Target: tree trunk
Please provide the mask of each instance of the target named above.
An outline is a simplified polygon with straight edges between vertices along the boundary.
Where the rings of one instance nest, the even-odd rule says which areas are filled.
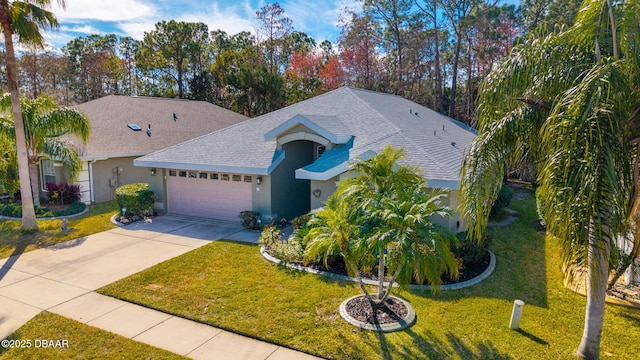
[[[34,207],[40,206],[40,186],[38,180],[38,168],[36,164],[37,163],[29,163],[29,171],[31,183],[31,188],[33,192],[33,199]]]
[[[442,88],[442,78],[440,61],[439,40],[439,30],[437,24],[437,11],[434,10],[433,17],[434,34],[435,58],[435,62],[436,84],[435,83],[436,108],[440,113],[444,113],[443,99]],[[433,3],[434,9],[437,9],[437,4],[436,0]]]
[[[16,146],[20,186],[22,206],[22,220],[21,229],[29,231],[38,230],[38,225],[35,216],[35,212],[30,181],[25,131],[20,104],[17,80],[17,68],[16,61],[12,39],[12,28],[9,17],[9,7],[7,1],[0,1],[0,13],[3,14],[2,24],[5,42],[6,54],[6,71],[9,90],[11,97],[16,139]]]
[[[607,282],[609,272],[608,265],[608,261],[610,253],[610,242],[606,239],[598,238],[597,234],[599,229],[595,226],[597,220],[592,217],[589,232],[588,267],[587,272],[588,276],[587,283],[587,300],[584,330],[581,342],[576,352],[579,357],[585,359],[599,359],[600,346],[604,317]]]
[[[378,274],[378,291],[377,300],[380,301],[383,299],[384,293],[384,276],[385,272],[383,248],[378,249],[379,253]]]
[[[455,115],[455,104],[456,98],[457,84],[458,66],[461,47],[461,43],[462,37],[461,30],[457,34],[457,40],[452,73],[452,81],[450,97],[449,106],[448,116],[453,118]]]

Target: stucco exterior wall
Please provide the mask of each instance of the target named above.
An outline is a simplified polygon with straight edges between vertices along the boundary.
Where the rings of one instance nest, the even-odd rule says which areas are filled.
[[[334,193],[337,187],[335,179],[331,179],[326,181],[311,180],[311,191],[310,198],[311,202],[310,207],[311,209],[315,209],[323,207],[329,196]],[[319,190],[320,195],[316,196]]]
[[[273,216],[271,209],[271,176],[265,175],[261,176],[262,180],[260,184],[257,184],[257,176],[255,176],[252,185],[252,194],[253,210],[261,213],[265,221]]]
[[[296,216],[306,213],[310,210],[310,180],[295,179],[295,170],[313,162],[313,142],[307,141],[294,141],[281,145],[285,153],[285,160],[271,173],[271,214],[277,214],[279,218],[285,218],[289,220]]]
[[[133,167],[133,161],[134,157],[123,157],[97,161],[93,165],[94,200],[96,203],[109,201],[114,199],[115,189],[120,186],[127,184],[141,182],[149,182],[149,168],[139,167]],[[113,169],[121,168],[119,173]]]

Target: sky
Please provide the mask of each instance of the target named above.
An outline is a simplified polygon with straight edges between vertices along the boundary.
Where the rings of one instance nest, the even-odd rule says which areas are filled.
[[[51,0],[52,9],[60,25],[59,30],[45,31],[44,36],[52,47],[59,50],[74,38],[94,34],[104,35],[113,33],[119,36],[129,36],[140,41],[145,33],[154,30],[156,22],[172,20],[190,22],[204,22],[210,31],[220,29],[230,34],[235,34],[241,31],[255,32],[256,11],[269,2],[262,0],[65,0],[66,10],[61,9],[56,0]],[[361,9],[359,0],[279,0],[279,4],[285,11],[285,15],[291,19],[295,30],[304,32],[315,39],[318,44],[327,39],[333,43],[337,42],[340,30],[341,16],[344,8]],[[503,0],[502,2],[514,4],[520,0]]]
[[[56,0],[51,0],[53,11],[60,25],[58,30],[49,30],[44,33],[46,39],[54,48],[59,49],[76,37],[97,34],[105,35],[113,33],[119,36],[129,36],[140,41],[146,32],[153,31],[156,23],[163,20],[172,20],[190,22],[203,22],[212,30],[221,29],[230,34],[235,34],[241,31],[255,32],[256,11],[269,2],[260,0],[79,0],[65,0],[66,10],[59,8]],[[325,40],[336,42],[339,34],[340,15],[345,7],[357,9],[360,5],[357,0],[317,0],[313,1],[297,0],[282,0],[278,3],[285,11],[285,16],[291,18],[295,30],[304,32],[313,37],[319,43]]]

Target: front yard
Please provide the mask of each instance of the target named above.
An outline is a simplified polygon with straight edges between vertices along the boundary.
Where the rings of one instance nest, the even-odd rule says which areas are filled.
[[[519,220],[507,227],[490,229],[491,249],[497,256],[497,267],[492,276],[478,285],[462,290],[433,295],[428,292],[400,291],[395,293],[415,306],[417,323],[406,331],[384,334],[360,330],[346,323],[338,314],[338,307],[343,300],[360,292],[356,284],[333,280],[276,266],[262,258],[258,246],[220,241],[168,261],[101,289],[102,293],[177,315],[324,357],[340,359],[413,358],[453,358],[474,359],[497,358],[572,358],[581,336],[584,316],[585,298],[564,288],[562,282],[560,248],[553,240],[536,231],[532,224],[535,218],[535,201],[531,195],[523,201],[513,201],[512,207],[521,213]],[[640,328],[640,310],[607,305],[602,345],[602,357],[622,359],[635,358],[640,352],[640,343],[634,341]],[[507,328],[514,299],[522,299],[525,303],[520,332]]]
[[[0,258],[5,258],[17,254],[53,245],[59,243],[93,234],[117,227],[110,222],[110,217],[120,210],[114,200],[109,202],[96,204],[91,206],[88,212],[82,215],[68,219],[68,230],[61,230],[62,220],[58,219],[52,220],[38,220],[39,231],[35,233],[24,233],[20,231],[20,222],[11,220],[0,220]]]
[[[102,330],[84,324],[61,316],[46,312],[42,312],[15,332],[9,339],[19,343],[21,347],[14,346],[10,349],[0,348],[0,359],[47,359],[51,360],[58,359],[62,360],[71,359],[122,359],[135,357],[137,359],[157,359],[178,360],[186,358],[152,346],[145,344]]]

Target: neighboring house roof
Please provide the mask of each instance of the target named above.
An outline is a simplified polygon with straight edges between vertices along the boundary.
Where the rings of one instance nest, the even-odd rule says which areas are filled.
[[[346,87],[344,87],[290,106],[171,147],[158,151],[135,160],[134,165],[205,171],[221,171],[268,175],[286,155],[277,150],[276,138],[297,126],[303,126],[338,145],[324,153],[316,162],[296,171],[297,178],[325,180],[347,170],[349,161],[359,158],[367,158],[389,145],[405,148],[407,155],[404,162],[422,168],[430,186],[457,189],[459,185],[459,172],[464,152],[476,134],[475,130],[453,119],[398,96]]]
[[[135,97],[111,95],[75,106],[87,115],[91,126],[91,134],[86,144],[79,146],[81,157],[86,160],[100,159],[129,156],[139,156],[147,154],[247,120],[248,117],[203,101],[147,97]],[[139,125],[140,131],[135,131],[128,127],[129,123]],[[150,126],[151,136],[146,135]]]

